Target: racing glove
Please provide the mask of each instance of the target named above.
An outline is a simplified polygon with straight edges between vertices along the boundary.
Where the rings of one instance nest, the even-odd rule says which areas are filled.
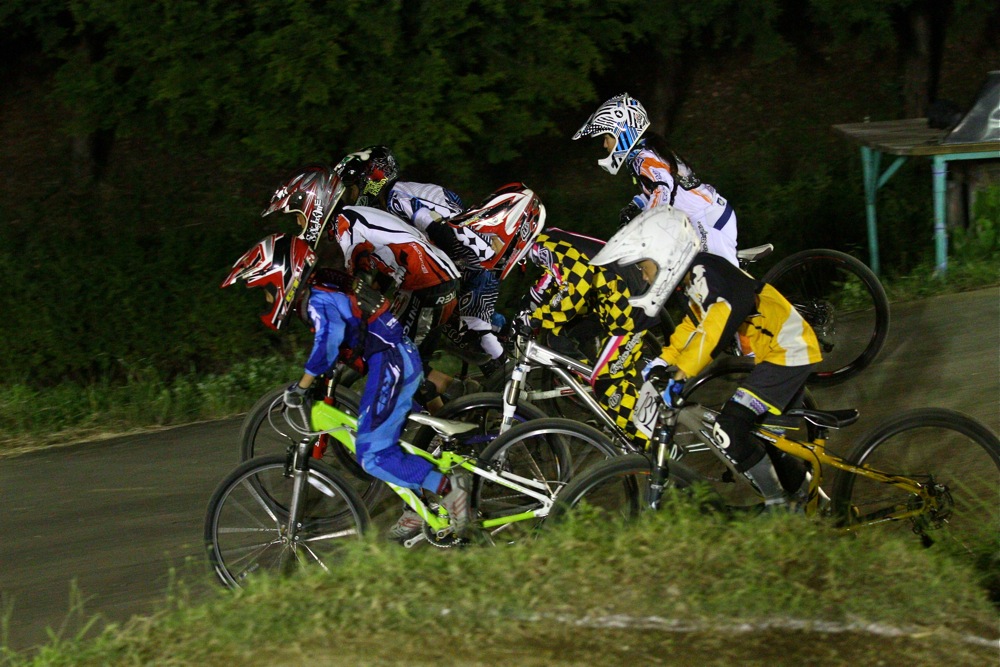
[[[301,387],[297,382],[293,383],[285,390],[283,398],[285,406],[291,408],[299,408],[303,406],[305,402],[305,397],[306,389]]]

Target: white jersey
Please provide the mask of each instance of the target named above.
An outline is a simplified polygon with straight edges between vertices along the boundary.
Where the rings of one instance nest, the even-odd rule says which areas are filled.
[[[462,203],[457,194],[438,185],[412,182],[397,182],[392,187],[386,199],[387,210],[413,225],[422,231],[426,231],[428,225],[436,219],[448,218],[462,211]]]
[[[436,230],[435,238],[455,264],[463,270],[458,308],[460,321],[463,328],[480,334],[480,346],[494,360],[503,355],[503,348],[492,331],[491,320],[499,293],[499,279],[493,274],[481,268],[481,260],[494,257],[495,249],[471,228],[449,224]],[[386,199],[387,210],[426,234],[432,222],[445,220],[463,211],[461,199],[457,194],[439,185],[400,181],[393,185]]]
[[[643,189],[643,194],[633,200],[645,210],[664,204],[671,204],[689,217],[700,237],[702,250],[722,257],[737,267],[737,219],[731,205],[711,185],[701,182],[684,162],[677,158],[677,181],[669,163],[652,150],[643,147],[630,161],[630,167]]]
[[[348,271],[375,269],[392,277],[400,288],[414,291],[436,286],[448,281],[460,279],[460,272],[450,258],[442,251],[433,245],[422,232],[391,214],[378,209],[360,206],[346,206],[339,210],[331,230],[335,235],[343,253]]]

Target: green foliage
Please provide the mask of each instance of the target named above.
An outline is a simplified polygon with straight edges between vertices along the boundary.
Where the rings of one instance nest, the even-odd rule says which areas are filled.
[[[302,367],[298,361],[287,361],[279,357],[236,362],[228,372],[216,374],[192,373],[165,379],[153,368],[134,369],[126,383],[103,382],[83,384],[67,381],[53,387],[41,389],[23,384],[0,385],[0,454],[29,447],[74,442],[104,434],[122,433],[133,429],[189,423],[196,421],[226,417],[246,411],[259,397],[274,387],[300,375]]]
[[[330,572],[315,571],[283,579],[257,579],[242,591],[207,596],[201,602],[178,601],[154,616],[107,629],[91,641],[75,638],[42,648],[36,660],[11,657],[11,665],[208,664],[434,664],[459,662],[508,665],[633,664],[637,657],[683,655],[685,664],[732,665],[752,655],[769,664],[784,664],[794,655],[800,663],[862,664],[874,654],[890,655],[908,664],[987,664],[996,647],[966,639],[995,629],[996,615],[966,564],[919,546],[916,540],[889,538],[875,530],[847,538],[823,523],[792,516],[731,522],[702,514],[689,505],[669,503],[661,512],[625,529],[588,516],[546,532],[539,540],[498,549],[410,550],[375,540],[353,544]],[[718,638],[739,632],[739,642]]]
[[[516,155],[520,142],[552,129],[551,113],[567,103],[593,96],[589,76],[603,65],[589,21],[601,15],[587,3],[518,2],[377,3],[353,0],[331,4],[266,0],[238,6],[223,2],[200,3],[182,0],[135,4],[104,0],[82,0],[71,5],[79,37],[98,48],[65,51],[57,79],[57,94],[75,108],[72,130],[78,134],[116,125],[121,134],[198,137],[223,148],[237,139],[253,156],[285,164],[336,160],[346,149],[377,142],[391,144],[405,164],[416,156],[438,165],[456,162],[455,173],[468,166],[466,160],[495,162]]]
[[[957,228],[952,233],[951,240],[953,255],[960,262],[984,260],[1000,256],[1000,228],[1000,185],[994,185],[978,193],[971,221],[968,228]]]

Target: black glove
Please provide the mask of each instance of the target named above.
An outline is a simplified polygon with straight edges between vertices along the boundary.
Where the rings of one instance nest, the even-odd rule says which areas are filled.
[[[293,408],[299,408],[303,406],[305,402],[305,395],[307,390],[296,382],[293,383],[285,390],[283,399],[286,407]]]
[[[642,209],[636,202],[632,201],[621,209],[619,216],[619,228],[623,227],[627,224],[640,213],[642,212]]]
[[[646,376],[645,380],[652,383],[656,387],[661,390],[668,386],[669,381],[671,380],[675,370],[668,366],[659,365],[652,367]]]

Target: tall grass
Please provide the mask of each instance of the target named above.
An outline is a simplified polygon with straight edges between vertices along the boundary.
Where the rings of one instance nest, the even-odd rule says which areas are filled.
[[[436,550],[429,547],[412,551],[374,540],[354,544],[330,573],[311,571],[289,579],[260,579],[237,593],[222,592],[199,604],[174,599],[160,614],[108,629],[93,641],[71,639],[43,649],[33,658],[6,654],[10,667],[25,665],[412,664],[598,665],[631,662],[682,664],[784,664],[792,656],[802,664],[874,664],[873,657],[890,655],[901,664],[985,664],[996,655],[996,614],[966,564],[918,546],[916,540],[889,538],[875,530],[847,537],[825,524],[792,515],[734,522],[705,514],[684,503],[668,503],[664,510],[624,529],[584,514],[549,531],[537,541],[499,549]]]

